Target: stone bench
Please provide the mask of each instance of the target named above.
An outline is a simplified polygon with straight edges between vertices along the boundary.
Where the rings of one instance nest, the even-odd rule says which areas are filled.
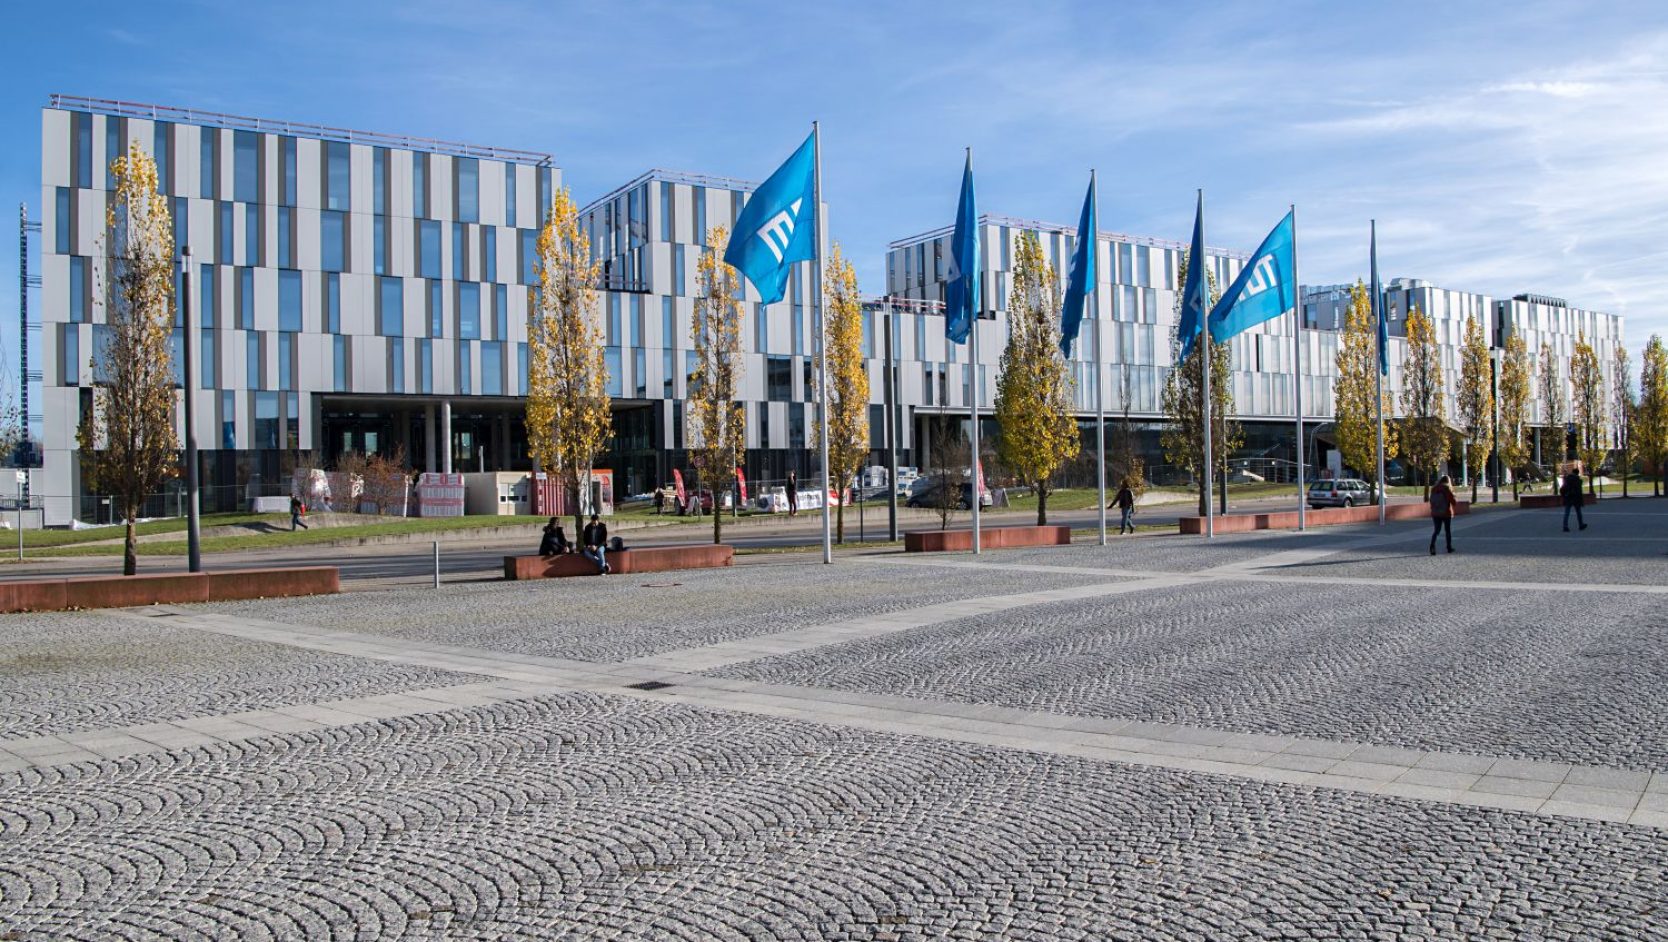
[[[338,593],[341,585],[338,567],[312,567],[230,570],[209,572],[144,574],[132,576],[93,576],[21,580],[0,582],[0,612],[14,612],[129,607],[157,604],[177,604]]]
[[[1071,541],[1070,528],[1066,526],[1034,526],[981,528],[981,549],[990,549],[1038,546],[1069,545]],[[928,531],[909,531],[904,534],[906,552],[972,551],[972,531],[967,529]]]
[[[606,554],[612,574],[623,575],[690,569],[727,567],[733,565],[734,547],[722,544],[701,544],[697,545],[631,548]],[[504,556],[504,579],[515,580],[599,575],[599,570],[593,562],[579,554],[564,554],[555,556]]]
[[[1295,529],[1298,525],[1298,510],[1262,513],[1220,515],[1215,517],[1214,529],[1216,533],[1230,533],[1277,529]],[[1344,508],[1319,508],[1306,511],[1305,522],[1306,526],[1329,526],[1377,522],[1379,507],[1371,505]],[[1387,520],[1429,519],[1429,505],[1424,503],[1388,504],[1385,508]],[[1179,519],[1180,534],[1197,535],[1204,533],[1204,517],[1188,516]],[[1471,505],[1466,501],[1458,501],[1455,510],[1456,517],[1469,514]]]
[[[1563,507],[1563,500],[1560,494],[1549,494],[1547,495],[1521,495],[1518,502],[1520,509],[1556,509]],[[1583,494],[1583,505],[1591,505],[1597,502],[1597,495]]]

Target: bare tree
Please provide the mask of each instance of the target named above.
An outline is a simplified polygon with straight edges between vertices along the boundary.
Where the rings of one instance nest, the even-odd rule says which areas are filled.
[[[972,479],[969,470],[971,463],[969,441],[956,425],[949,423],[938,423],[931,437],[930,462],[929,470],[934,489],[930,491],[932,509],[939,515],[942,529],[946,529],[954,514],[960,509],[962,488]]]

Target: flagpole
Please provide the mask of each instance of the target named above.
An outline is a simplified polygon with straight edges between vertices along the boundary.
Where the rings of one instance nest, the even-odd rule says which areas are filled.
[[[972,550],[974,554],[981,554],[981,526],[982,470],[980,466],[979,394],[978,325],[980,319],[979,304],[975,303],[970,313],[969,340],[969,371],[971,432],[970,439],[972,485],[971,492]],[[974,280],[973,284],[982,289],[982,252],[976,249],[971,272],[963,275]],[[967,169],[971,172],[971,147],[967,147]],[[977,236],[978,219],[976,214],[972,222]],[[981,239],[975,238],[975,247],[982,248]]]
[[[1208,270],[1198,274],[1200,289],[1205,295],[1205,303],[1201,305],[1200,321],[1202,346],[1201,352],[1203,439],[1203,470],[1205,506],[1205,535],[1207,539],[1214,539],[1214,521],[1212,483],[1214,471],[1212,448],[1212,390],[1213,354],[1209,322]],[[1206,265],[1202,217],[1202,188],[1197,193],[1197,217],[1201,250],[1198,258],[1192,259],[1191,264]]]
[[[832,538],[830,506],[832,500],[829,461],[827,400],[827,367],[823,293],[823,249],[824,227],[821,216],[822,202],[821,198],[820,129],[818,121],[813,121],[813,218],[816,228],[813,234],[814,254],[814,311],[816,323],[819,386],[817,403],[822,490],[822,533],[823,563],[832,563]]]
[[[1295,204],[1291,204],[1290,210],[1292,221],[1292,274],[1294,305],[1294,351],[1293,382],[1297,464],[1296,471],[1298,510],[1298,531],[1306,530],[1306,487],[1304,437],[1304,422],[1302,400],[1302,380],[1303,330],[1301,304],[1301,283],[1299,275],[1297,228]]]
[[[1104,329],[1099,317],[1098,234],[1098,190],[1096,184],[1096,171],[1091,168],[1091,186],[1092,220],[1097,231],[1088,232],[1090,259],[1089,272],[1093,272],[1093,282],[1089,285],[1094,336],[1093,353],[1094,385],[1097,419],[1098,499],[1099,545],[1105,547],[1108,541],[1105,415],[1103,391],[1102,333]],[[1080,240],[1086,236],[1079,233]]]
[[[1384,315],[1382,297],[1377,268],[1376,249],[1376,219],[1370,221],[1371,231],[1372,265],[1372,308],[1376,315],[1374,327],[1380,361],[1375,370],[1375,398],[1377,453],[1377,477],[1375,484],[1379,492],[1377,496],[1379,525],[1383,526],[1386,521],[1387,490],[1385,480],[1385,457],[1383,403],[1383,376],[1387,353],[1382,326]]]

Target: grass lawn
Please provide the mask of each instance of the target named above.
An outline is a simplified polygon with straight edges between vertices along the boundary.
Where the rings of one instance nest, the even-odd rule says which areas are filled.
[[[26,548],[71,546],[84,543],[123,539],[126,529],[119,525],[77,530],[25,530],[24,543]],[[203,514],[200,525],[203,529],[218,526],[255,524],[264,522],[275,526],[287,524],[287,514],[256,514],[240,513]],[[187,520],[182,517],[149,521],[136,525],[136,533],[141,536],[177,532],[183,534],[187,528]],[[9,536],[11,543],[15,545],[16,533]],[[0,534],[0,544],[5,544],[7,537]]]
[[[479,515],[447,518],[366,518],[370,523],[304,530],[203,537],[202,552],[220,552],[328,544],[338,540],[401,534],[429,533],[544,523],[547,517]],[[29,553],[26,533],[26,555],[55,557],[121,555],[124,549],[121,543],[97,545],[61,544],[40,547],[40,552]],[[151,532],[181,532],[182,539],[140,544],[139,555],[185,555],[188,547],[183,535],[185,524],[181,519],[176,526]],[[202,523],[204,528],[238,522],[263,521],[287,529],[288,515],[204,515]],[[121,528],[95,530],[73,532],[98,534],[92,539],[121,539]]]

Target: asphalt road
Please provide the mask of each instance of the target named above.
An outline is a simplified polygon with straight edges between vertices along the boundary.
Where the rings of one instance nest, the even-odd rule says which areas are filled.
[[[345,585],[355,589],[430,584],[435,573],[432,542],[350,547],[317,545],[207,554],[204,566],[210,570],[313,565],[338,565]],[[498,577],[504,554],[534,551],[536,540],[459,540],[454,536],[441,544],[441,581],[468,581]],[[724,541],[743,550],[816,546],[820,541],[820,516],[808,514],[791,522],[745,523],[728,530]],[[107,575],[120,573],[120,557],[102,556],[33,561],[4,565],[0,580],[58,576]],[[628,545],[652,546],[707,543],[711,537],[710,525],[690,525],[624,532]],[[860,522],[849,508],[846,523],[847,544],[859,543],[859,533],[870,542],[884,542],[887,536],[885,504],[865,508]],[[1172,525],[1195,508],[1178,502],[1140,510],[1136,520],[1142,525]],[[139,567],[141,573],[184,572],[187,564],[184,556],[144,556],[142,546]],[[1081,528],[1095,527],[1098,517],[1092,509],[1050,513],[1050,522]],[[1239,500],[1230,507],[1233,513],[1290,507],[1290,497]],[[1029,514],[1006,511],[985,515],[986,526],[1026,525],[1035,519]],[[900,530],[936,527],[938,521],[927,514],[914,510],[900,516]],[[804,559],[796,555],[741,556],[737,561],[748,564],[789,563]],[[952,521],[952,528],[966,528],[970,523],[965,512]],[[1115,536],[1117,513],[1110,510],[1107,521]]]

